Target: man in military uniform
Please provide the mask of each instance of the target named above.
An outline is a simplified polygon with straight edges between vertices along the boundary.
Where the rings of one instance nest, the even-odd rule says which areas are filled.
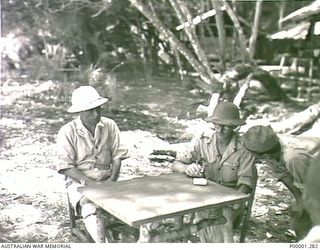
[[[311,227],[311,221],[308,213],[304,208],[302,200],[302,194],[304,187],[305,176],[311,163],[318,153],[315,149],[315,147],[308,146],[308,141],[301,139],[300,146],[288,144],[285,145],[279,138],[270,126],[254,126],[249,129],[242,137],[245,147],[259,159],[263,159],[271,169],[273,176],[283,183],[295,197],[296,203],[292,208],[292,213],[294,220],[294,226],[298,239],[301,239]]]
[[[198,177],[203,176],[210,180],[225,186],[240,190],[245,193],[250,193],[253,187],[256,178],[254,168],[254,157],[247,151],[239,140],[238,135],[235,131],[237,127],[245,124],[244,120],[240,119],[240,115],[237,106],[230,102],[221,102],[216,107],[212,116],[207,118],[207,121],[213,123],[215,129],[209,132],[205,132],[199,137],[193,138],[184,152],[177,152],[177,156],[172,165],[172,170],[183,173],[191,177]],[[224,234],[224,227],[228,225],[221,226],[209,226],[199,231],[200,242],[232,242],[234,238]],[[196,213],[195,219],[195,223],[200,221],[201,219],[210,218],[222,215],[221,211],[214,210]],[[239,209],[235,209],[232,214],[235,215]],[[197,164],[201,162],[204,164]]]

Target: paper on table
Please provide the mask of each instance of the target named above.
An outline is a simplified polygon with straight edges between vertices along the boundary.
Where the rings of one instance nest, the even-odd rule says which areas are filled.
[[[193,184],[196,185],[200,185],[204,186],[208,184],[207,179],[203,178],[193,178]]]

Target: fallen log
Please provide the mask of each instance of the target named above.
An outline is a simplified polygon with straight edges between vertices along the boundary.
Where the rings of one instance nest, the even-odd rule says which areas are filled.
[[[164,150],[153,150],[153,151],[150,155],[149,160],[152,162],[160,162],[158,163],[168,162],[172,163],[175,159],[176,155],[176,151],[174,150],[168,150],[162,149]]]
[[[302,130],[308,126],[310,126],[318,122],[320,115],[320,102],[312,105],[300,112],[295,113],[290,117],[281,121],[271,122],[267,119],[259,119],[247,121],[247,124],[240,128],[240,133],[246,132],[250,127],[260,125],[267,126],[265,125],[270,125],[277,134],[285,134],[289,135],[291,134],[295,135],[299,135]],[[316,128],[312,127],[313,130],[319,127],[317,124]],[[320,137],[320,134],[318,133],[317,137]],[[316,132],[312,135],[317,134]],[[308,134],[307,132],[303,134]]]
[[[172,150],[152,150],[154,151],[150,154],[153,155],[163,155],[167,156],[176,157],[176,151]]]
[[[167,156],[163,156],[159,155],[161,156],[149,157],[149,159],[152,163],[153,162],[163,163],[166,162],[172,163],[175,159],[174,157]]]
[[[281,133],[292,134],[297,132],[305,126],[314,122],[319,118],[320,114],[320,102],[317,103],[298,113],[296,113],[289,118],[288,119],[270,124],[276,133]]]

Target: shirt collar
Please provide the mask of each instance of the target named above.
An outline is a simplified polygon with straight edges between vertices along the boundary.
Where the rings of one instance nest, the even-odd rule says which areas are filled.
[[[234,150],[238,148],[237,135],[235,132],[231,139],[228,145],[228,148],[234,149]],[[212,144],[216,145],[217,138],[215,133],[213,133],[211,137],[208,139],[207,143],[214,143]]]
[[[79,135],[84,136],[87,131],[87,130],[83,124],[80,118],[80,116],[78,116],[75,121],[76,126],[75,126],[77,131]],[[101,121],[101,118],[99,122],[98,122],[96,127],[102,127],[106,125]]]
[[[237,135],[235,132],[234,135],[233,135],[229,144],[230,149],[233,149],[234,152],[237,148],[238,150],[238,146]]]
[[[206,137],[206,142],[207,144],[212,143],[216,140],[214,140],[215,131],[212,129],[208,129],[204,131],[202,135],[205,139]]]

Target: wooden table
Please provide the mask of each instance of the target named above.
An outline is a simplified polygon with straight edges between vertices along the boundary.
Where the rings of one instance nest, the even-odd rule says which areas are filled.
[[[78,188],[79,191],[98,206],[127,224],[131,226],[139,226],[148,223],[158,221],[163,219],[194,212],[241,202],[248,199],[248,195],[241,193],[242,192],[209,181],[207,186],[197,186],[193,184],[192,179],[181,173],[173,173],[157,176],[150,176],[109,183],[107,185],[101,184]]]

